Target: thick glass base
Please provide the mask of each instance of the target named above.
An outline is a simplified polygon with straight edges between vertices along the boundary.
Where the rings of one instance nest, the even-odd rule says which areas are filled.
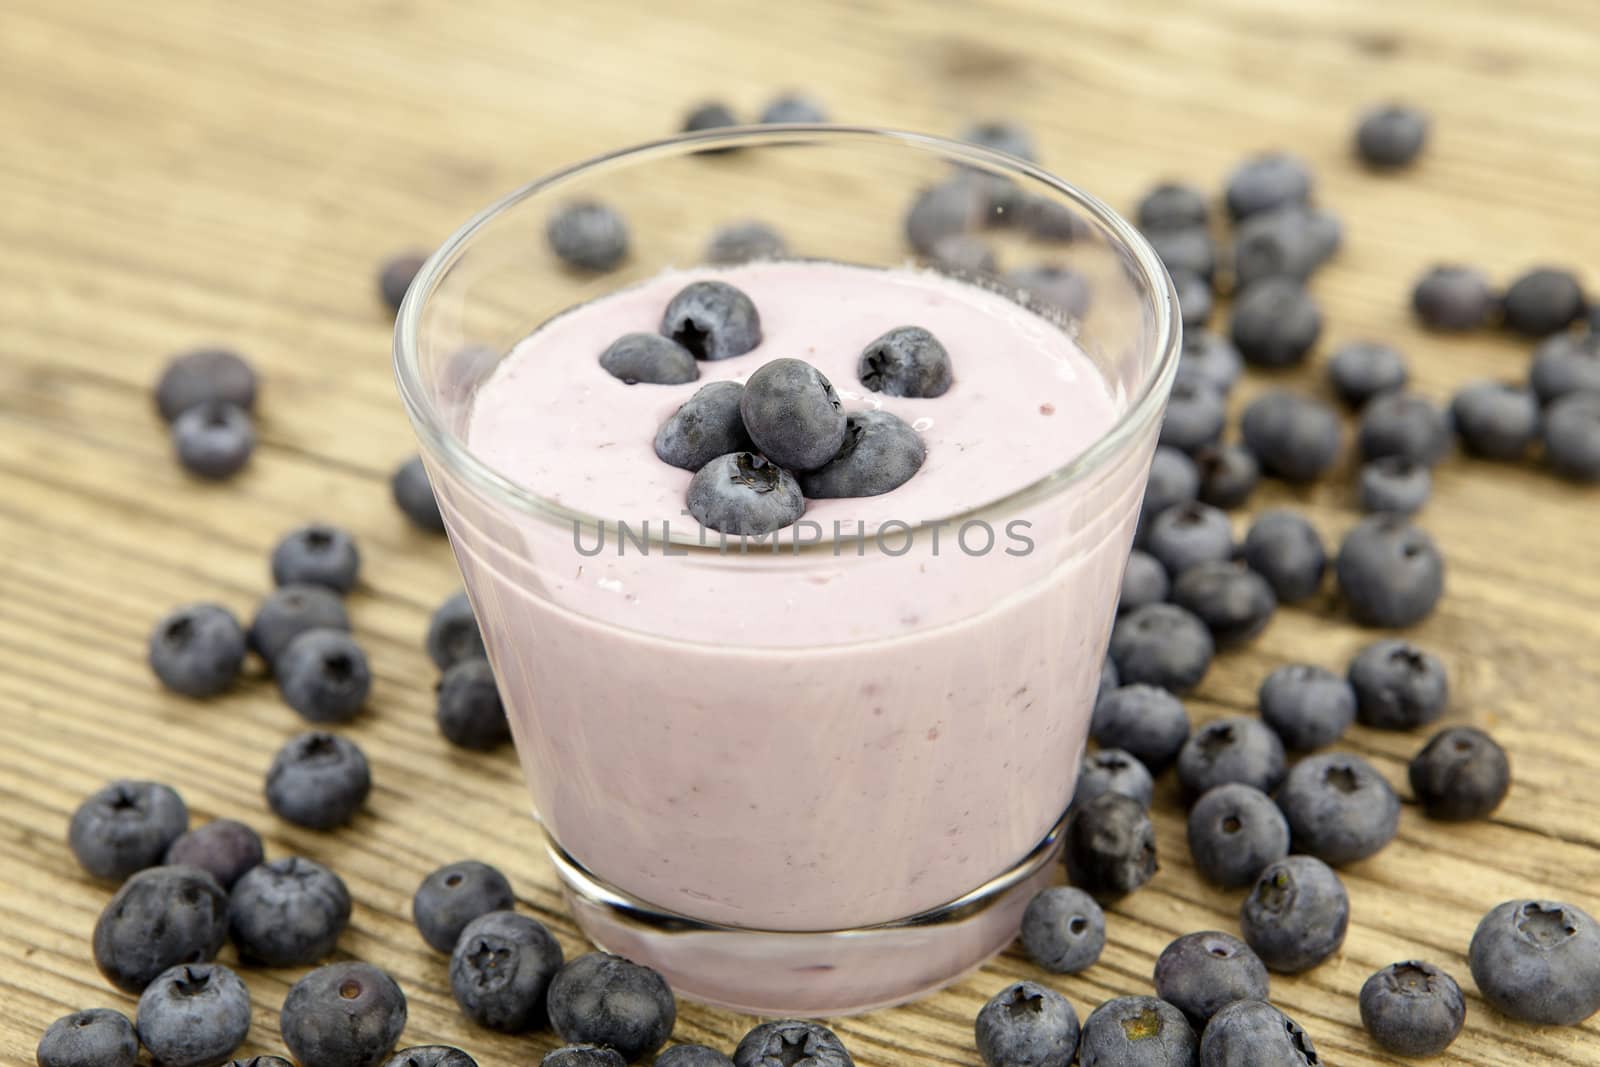
[[[1033,895],[1050,883],[1061,840],[1064,819],[1019,863],[954,902],[900,920],[854,929],[819,931],[770,931],[712,924],[652,906],[595,877],[547,835],[548,846],[576,921],[595,945],[658,970],[678,994],[708,1004],[764,1016],[817,1017],[854,1014],[911,1001],[953,982],[1001,951],[1016,936],[1024,908]]]

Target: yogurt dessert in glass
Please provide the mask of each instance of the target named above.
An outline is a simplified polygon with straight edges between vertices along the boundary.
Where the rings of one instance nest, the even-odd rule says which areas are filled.
[[[1061,823],[1073,789],[1128,548],[1178,351],[1176,300],[1158,259],[1132,228],[1101,204],[1026,162],[931,137],[852,128],[791,126],[694,134],[605,156],[530,184],[477,217],[441,248],[418,275],[396,322],[397,377],[489,652],[548,848],[580,925],[599,946],[657,968],[686,996],[764,1014],[834,1015],[900,1002],[950,982],[1006,945],[1031,894],[1051,880]],[[655,445],[659,427],[707,385],[732,390],[778,359],[803,361],[830,381],[854,449],[864,413],[895,423],[901,453],[833,479],[810,469],[775,472],[745,444],[743,461],[702,476],[662,460]],[[974,195],[954,226],[993,243],[1004,268],[1053,262],[1085,283],[1066,299],[1056,279],[939,272],[917,262],[904,244],[905,206],[922,190],[954,181]],[[627,258],[608,273],[574,270],[546,242],[548,219],[575,201],[606,203],[629,222]],[[625,334],[666,335],[699,357],[675,385],[625,381],[601,367],[600,354]],[[735,513],[781,478],[800,513],[743,538],[690,501],[690,484],[716,473]],[[940,386],[904,388],[894,354],[863,361],[875,340],[908,325],[935,337],[949,361]],[[734,287],[754,314],[728,355],[717,320],[669,315],[678,293],[708,280]],[[786,258],[706,266],[703,249],[717,228],[763,218],[785,235]],[[1021,222],[1048,211],[1071,241],[1030,238]],[[775,430],[746,411],[768,453],[783,454]]]

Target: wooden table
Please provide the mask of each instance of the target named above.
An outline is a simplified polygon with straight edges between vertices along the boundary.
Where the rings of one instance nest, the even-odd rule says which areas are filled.
[[[272,855],[308,854],[342,873],[357,904],[340,952],[389,968],[411,997],[406,1043],[459,1042],[486,1064],[531,1064],[552,1039],[493,1036],[464,1024],[449,995],[443,963],[408,924],[410,895],[425,870],[467,854],[498,863],[572,953],[581,947],[538,843],[512,753],[473,757],[447,748],[431,723],[433,669],[419,647],[428,611],[458,583],[447,544],[410,530],[388,499],[387,474],[414,447],[389,376],[390,317],[375,296],[374,264],[402,246],[435,243],[489,199],[557,165],[671,130],[691,102],[722,95],[746,111],[789,84],[815,90],[841,119],[947,132],[980,115],[1017,115],[1036,129],[1048,165],[1122,207],[1160,177],[1184,175],[1212,186],[1247,151],[1287,145],[1316,163],[1323,200],[1346,218],[1348,247],[1314,284],[1329,313],[1325,344],[1367,335],[1396,342],[1412,357],[1418,388],[1440,400],[1468,378],[1523,375],[1528,344],[1490,333],[1448,339],[1419,332],[1406,311],[1410,281],[1436,259],[1479,263],[1501,279],[1542,260],[1577,265],[1600,292],[1600,17],[1590,0],[1459,0],[1070,4],[1033,0],[895,5],[886,0],[785,4],[360,0],[328,4],[10,0],[0,12],[0,719],[0,1061],[25,1062],[46,1023],[72,1008],[134,1005],[96,975],[87,940],[109,890],[82,876],[63,843],[71,809],[104,780],[126,774],[174,783],[200,819],[235,816],[262,829]],[[1448,598],[1414,638],[1446,656],[1455,693],[1450,720],[1490,727],[1513,755],[1517,785],[1491,822],[1445,828],[1406,806],[1398,841],[1345,873],[1355,918],[1343,953],[1304,977],[1274,979],[1274,999],[1309,1028],[1330,1064],[1390,1063],[1360,1031],[1355,992],[1376,967],[1419,955],[1447,967],[1469,990],[1468,1028],[1442,1064],[1600,1064],[1600,1024],[1541,1030],[1499,1018],[1472,991],[1463,953],[1479,916],[1504,898],[1550,895],[1600,913],[1600,830],[1593,796],[1600,769],[1600,499],[1537,468],[1449,459],[1424,519],[1449,556]],[[369,713],[349,729],[371,756],[377,780],[368,815],[336,835],[298,831],[265,812],[260,781],[273,750],[302,724],[258,675],[218,703],[194,704],[159,691],[142,660],[148,627],[174,603],[214,598],[246,616],[269,586],[264,557],[283,530],[316,516],[346,524],[361,538],[366,578],[349,605],[378,677]],[[260,451],[245,475],[224,486],[197,486],[177,469],[147,390],[170,352],[209,339],[236,344],[264,371]],[[1193,874],[1170,782],[1158,804],[1162,873],[1110,914],[1111,945],[1085,975],[1047,979],[1084,1013],[1113,994],[1148,993],[1154,954],[1187,930],[1235,927],[1240,893],[1211,889]],[[1010,979],[1042,975],[1015,951],[940,996],[838,1024],[863,1066],[976,1062],[970,1026],[980,1004]],[[1220,661],[1190,705],[1198,719],[1253,709],[1256,685],[1272,666],[1302,658],[1339,668],[1371,635],[1344,623],[1332,599],[1281,613],[1259,642]],[[1437,121],[1426,160],[1404,177],[1374,177],[1351,162],[1347,141],[1359,107],[1395,95],[1425,104]],[[1348,476],[1302,492],[1269,485],[1254,506],[1292,502],[1335,538],[1356,519]],[[276,1012],[295,972],[252,970],[254,1052],[280,1050]],[[1347,741],[1404,790],[1404,764],[1423,738],[1356,729]],[[751,1020],[686,1005],[676,1036],[730,1048]],[[1297,375],[1321,390],[1317,366]]]

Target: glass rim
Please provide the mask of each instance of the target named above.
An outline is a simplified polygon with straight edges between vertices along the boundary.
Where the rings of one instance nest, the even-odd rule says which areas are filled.
[[[1095,473],[1122,452],[1165,401],[1166,385],[1175,375],[1181,348],[1181,324],[1175,288],[1155,249],[1135,227],[1104,202],[1033,163],[1011,155],[953,139],[898,129],[842,124],[767,124],[715,128],[626,146],[556,169],[507,193],[472,216],[426,259],[407,291],[396,317],[392,346],[394,370],[401,399],[422,447],[476,490],[529,515],[578,530],[603,530],[619,520],[595,516],[549,499],[507,478],[474,453],[434,406],[424,386],[419,363],[418,338],[422,311],[444,276],[482,230],[524,201],[587,171],[622,162],[647,163],[651,158],[674,157],[721,148],[748,148],[771,145],[862,142],[897,145],[997,173],[1027,178],[1064,198],[1095,221],[1122,250],[1130,254],[1155,316],[1157,359],[1137,395],[1117,419],[1086,448],[1030,484],[949,515],[909,524],[910,536],[1029,504],[1053,495]],[[742,538],[709,538],[698,530],[673,531],[665,538],[649,530],[648,543],[726,555]],[[872,540],[876,533],[867,531],[805,544],[779,543],[784,554],[804,555]]]

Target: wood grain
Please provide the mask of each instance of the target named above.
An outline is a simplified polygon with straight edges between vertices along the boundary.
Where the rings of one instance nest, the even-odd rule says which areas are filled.
[[[443,966],[409,927],[409,895],[427,869],[463,855],[498,863],[571,952],[581,947],[539,846],[512,754],[470,757],[447,748],[431,724],[433,670],[419,646],[428,610],[458,583],[446,544],[409,530],[388,499],[386,475],[413,448],[388,371],[389,321],[375,294],[375,262],[406,245],[433,245],[491,198],[559,164],[670,130],[689,103],[719,95],[748,110],[790,84],[814,90],[845,120],[946,132],[985,114],[1016,115],[1035,127],[1048,165],[1121,207],[1165,175],[1215,183],[1246,151],[1288,145],[1317,165],[1322,199],[1346,218],[1348,247],[1314,285],[1330,320],[1324,346],[1361,335],[1390,339],[1411,354],[1419,389],[1441,400],[1466,379],[1522,375],[1528,345],[1492,334],[1443,339],[1418,332],[1405,311],[1409,281],[1436,259],[1476,262],[1503,279],[1535,262],[1573,263],[1600,292],[1600,18],[1591,0],[1376,0],[898,3],[870,0],[786,4],[356,0],[335,4],[11,0],[0,11],[0,543],[0,1061],[24,1063],[46,1023],[72,1008],[134,1005],[105,985],[89,960],[88,933],[110,890],[83,877],[64,846],[66,820],[79,799],[110,777],[131,774],[175,783],[200,819],[239,817],[264,831],[271,854],[305,853],[342,873],[358,903],[339,952],[389,968],[411,997],[406,1043],[457,1042],[491,1065],[533,1062],[551,1037],[508,1038],[470,1029],[453,1008]],[[1512,754],[1517,786],[1493,821],[1459,828],[1428,823],[1408,804],[1396,843],[1347,872],[1355,920],[1340,956],[1304,977],[1274,979],[1274,999],[1306,1025],[1331,1064],[1392,1064],[1361,1032],[1354,993],[1377,966],[1415,955],[1439,962],[1469,986],[1468,1029],[1440,1064],[1600,1064],[1600,1022],[1547,1031],[1499,1018],[1471,991],[1463,953],[1478,917],[1503,898],[1547,894],[1600,913],[1600,838],[1592,786],[1600,772],[1599,499],[1536,468],[1448,460],[1424,520],[1449,555],[1448,599],[1414,637],[1447,657],[1455,696],[1452,720],[1490,726]],[[344,523],[361,537],[366,578],[349,605],[378,677],[370,710],[351,730],[372,757],[377,785],[367,814],[337,835],[298,831],[265,812],[259,783],[272,751],[302,725],[258,676],[218,703],[191,704],[159,691],[141,660],[147,628],[174,602],[213,598],[246,615],[268,587],[265,553],[281,531],[315,516]],[[196,486],[177,471],[146,391],[169,352],[210,339],[238,345],[263,369],[262,448],[250,470],[227,487]],[[1084,1013],[1112,994],[1147,991],[1154,954],[1183,931],[1234,927],[1240,895],[1204,886],[1189,865],[1174,797],[1164,796],[1158,823],[1163,872],[1113,912],[1105,959],[1082,976],[1048,979]],[[839,1024],[863,1066],[975,1062],[970,1020],[1005,981],[1038,973],[1014,951],[938,997]],[[1282,612],[1259,642],[1220,661],[1191,705],[1197,718],[1252,711],[1257,683],[1272,666],[1301,658],[1339,668],[1369,636],[1343,622],[1332,600]],[[1347,141],[1357,108],[1395,95],[1423,103],[1436,117],[1434,144],[1414,174],[1379,179],[1350,162]],[[1355,520],[1347,477],[1307,490],[1267,487],[1252,506],[1294,503],[1333,538]],[[250,970],[256,1013],[248,1051],[278,1051],[277,1010],[294,972]],[[1421,738],[1357,729],[1348,741],[1398,785]],[[730,1048],[751,1020],[686,1005],[676,1036]]]

